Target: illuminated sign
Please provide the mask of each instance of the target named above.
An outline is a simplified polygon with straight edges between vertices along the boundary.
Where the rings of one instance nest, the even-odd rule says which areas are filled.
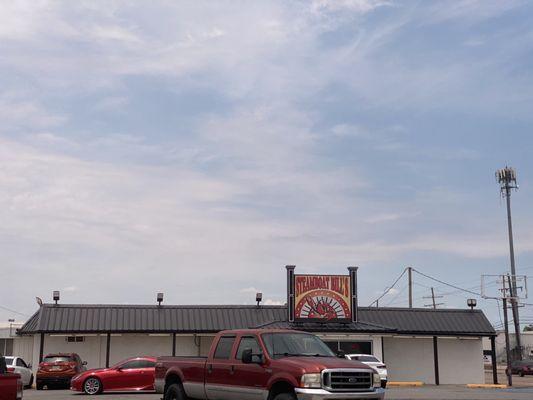
[[[305,319],[316,320],[350,320],[352,317],[350,275],[294,275],[295,299],[295,320],[301,320]]]

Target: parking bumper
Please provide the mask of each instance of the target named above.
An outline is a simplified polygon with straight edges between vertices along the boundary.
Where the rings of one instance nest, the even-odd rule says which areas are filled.
[[[385,390],[381,388],[376,388],[375,390],[366,392],[330,392],[326,390],[322,389],[312,389],[296,388],[295,390],[298,400],[340,400],[363,399],[377,399],[381,400],[384,399]]]

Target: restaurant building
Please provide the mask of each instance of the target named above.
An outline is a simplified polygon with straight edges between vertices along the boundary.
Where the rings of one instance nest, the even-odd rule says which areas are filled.
[[[333,349],[351,353],[374,354],[387,365],[390,381],[419,381],[429,384],[450,384],[485,383],[482,339],[487,338],[494,348],[495,331],[481,310],[471,309],[424,309],[412,308],[358,307],[355,269],[345,276],[294,275],[294,267],[288,267],[287,305],[280,306],[262,305],[127,305],[43,304],[18,332],[13,351],[35,367],[46,353],[77,352],[90,368],[107,367],[129,357],[141,355],[161,356],[165,355],[206,356],[216,332],[228,329],[259,328],[281,328],[301,330],[316,333]]]

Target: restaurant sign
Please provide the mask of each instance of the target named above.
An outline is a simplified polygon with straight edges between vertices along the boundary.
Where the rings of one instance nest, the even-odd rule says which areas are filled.
[[[310,321],[321,322],[346,322],[355,321],[357,309],[356,292],[356,268],[350,269],[350,275],[304,275],[294,274],[294,267],[290,272],[288,267],[289,272],[288,277],[289,281],[288,288],[289,319],[298,322]]]

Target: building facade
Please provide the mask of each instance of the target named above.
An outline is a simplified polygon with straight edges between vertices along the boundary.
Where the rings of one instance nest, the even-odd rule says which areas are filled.
[[[483,313],[479,310],[451,309],[370,308],[358,307],[358,322],[294,322],[289,320],[286,306],[251,306],[247,305],[225,306],[109,305],[79,305],[43,304],[18,332],[18,336],[13,345],[13,352],[36,367],[46,354],[76,352],[92,368],[111,366],[128,357],[143,355],[161,356],[165,355],[206,356],[216,332],[227,329],[260,328],[281,328],[302,330],[316,333],[333,349],[351,353],[369,353],[381,358],[388,367],[390,381],[421,381],[427,384],[485,383],[483,360],[483,338],[494,344],[495,332]]]

